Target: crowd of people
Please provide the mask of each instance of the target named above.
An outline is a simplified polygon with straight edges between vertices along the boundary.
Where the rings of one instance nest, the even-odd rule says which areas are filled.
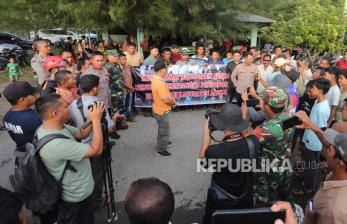
[[[121,49],[114,44],[101,41],[94,47],[89,46],[88,41],[84,38],[74,46],[70,37],[60,55],[52,55],[49,40],[37,39],[34,44],[36,52],[30,64],[36,77],[38,88],[25,81],[18,81],[18,75],[9,74],[12,82],[5,88],[3,95],[11,105],[11,109],[4,116],[3,123],[19,152],[25,152],[28,143],[52,134],[62,134],[68,138],[52,139],[40,149],[39,155],[49,173],[57,180],[61,181],[62,195],[57,207],[51,212],[38,215],[42,224],[63,223],[94,223],[94,211],[110,202],[108,196],[103,194],[103,149],[105,133],[115,140],[120,138],[119,130],[128,129],[128,122],[136,122],[134,106],[135,90],[132,69],[143,65],[152,66],[155,72],[152,79],[153,111],[152,115],[158,123],[157,156],[171,157],[168,147],[172,144],[170,136],[170,113],[177,105],[165,81],[169,66],[173,64],[183,65],[190,64],[206,65],[211,64],[224,64],[229,77],[226,102],[215,116],[207,115],[199,157],[208,161],[212,159],[226,159],[234,161],[241,159],[267,159],[273,162],[273,170],[258,173],[248,172],[232,172],[226,167],[212,174],[211,184],[208,190],[203,224],[212,223],[212,213],[218,209],[234,209],[260,207],[270,207],[275,212],[283,209],[287,213],[285,224],[302,223],[303,215],[295,198],[315,193],[311,206],[306,209],[304,223],[345,223],[347,219],[343,206],[347,199],[344,193],[347,189],[347,77],[347,50],[342,59],[333,65],[329,57],[322,57],[317,65],[313,66],[309,58],[302,55],[294,59],[290,50],[275,45],[273,55],[252,46],[249,52],[227,50],[223,59],[218,49],[207,50],[203,44],[196,44],[196,54],[192,55],[189,49],[175,45],[161,49],[156,46],[148,46],[148,55],[145,59],[138,53],[134,42],[127,42]],[[139,179],[133,183],[125,197],[125,209],[132,224],[148,223],[155,224],[169,223],[174,209],[174,196],[171,189],[166,183],[154,178]],[[1,217],[5,223],[26,223],[22,210],[23,198],[4,189],[0,189],[0,197],[4,202],[0,209],[11,208],[7,216]],[[211,145],[211,125],[217,130],[223,131],[225,136],[221,143]],[[286,160],[296,165],[298,153],[302,164],[302,173],[299,166],[294,166],[294,172],[282,168]],[[320,164],[326,164],[328,168],[327,179],[319,186]],[[283,128],[284,122],[294,116],[298,117],[301,122],[288,128]],[[106,125],[107,133],[102,132],[102,125]],[[74,170],[66,169],[68,161]],[[22,164],[16,159],[16,169]],[[247,102],[257,102],[252,106]]]

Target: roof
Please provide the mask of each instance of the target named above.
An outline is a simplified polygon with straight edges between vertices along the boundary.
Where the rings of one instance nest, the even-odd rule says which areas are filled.
[[[221,16],[227,15],[231,15],[230,14],[234,15],[236,19],[242,22],[253,23],[271,23],[275,22],[274,20],[260,16],[253,14],[238,11],[236,10],[228,9],[226,10],[217,14]]]

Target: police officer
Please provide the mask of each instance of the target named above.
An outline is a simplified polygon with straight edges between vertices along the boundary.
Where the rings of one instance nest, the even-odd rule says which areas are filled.
[[[50,73],[44,70],[44,62],[46,58],[49,54],[51,50],[49,41],[45,40],[37,40],[34,44],[35,47],[38,52],[32,59],[31,62],[31,66],[34,73],[36,73],[37,80],[39,85],[42,85],[44,81],[48,80],[50,77]]]
[[[263,148],[260,154],[261,159],[266,159],[274,165],[270,167],[269,172],[260,172],[256,174],[254,196],[256,206],[268,206],[278,200],[284,200],[292,202],[290,185],[291,177],[290,167],[288,162],[293,134],[293,127],[286,130],[282,130],[282,121],[289,119],[289,114],[285,112],[288,102],[288,95],[283,90],[276,87],[269,87],[260,94],[263,109],[268,119],[264,123],[257,127],[256,127],[254,131],[259,140],[259,141]]]

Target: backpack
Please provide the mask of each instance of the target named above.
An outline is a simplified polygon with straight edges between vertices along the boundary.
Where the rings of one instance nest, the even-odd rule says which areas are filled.
[[[67,169],[70,169],[75,172],[77,171],[71,166],[70,161],[67,161],[61,178],[57,181],[48,171],[39,155],[40,149],[49,142],[57,138],[68,139],[70,138],[61,134],[52,134],[45,136],[36,142],[25,144],[25,151],[23,152],[16,150],[15,155],[18,160],[18,165],[15,169],[14,175],[9,176],[9,180],[15,192],[19,194],[23,198],[27,208],[31,210],[35,213],[39,213],[43,214],[47,212],[55,209],[60,198],[62,191],[61,183]]]

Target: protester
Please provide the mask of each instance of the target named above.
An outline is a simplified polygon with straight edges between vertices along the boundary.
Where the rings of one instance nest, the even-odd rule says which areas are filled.
[[[288,95],[282,90],[276,87],[268,87],[261,95],[261,97],[256,97],[263,102],[261,102],[262,109],[266,114],[267,120],[262,124],[254,129],[254,133],[257,137],[262,147],[260,154],[260,159],[268,159],[271,161],[275,160],[279,161],[274,164],[274,168],[270,168],[269,172],[264,172],[256,173],[254,191],[254,199],[257,207],[268,206],[275,201],[280,200],[285,200],[293,203],[293,200],[291,192],[291,171],[285,167],[286,161],[288,162],[290,153],[292,137],[293,137],[293,127],[286,130],[282,130],[282,122],[290,117],[284,112],[288,102]],[[243,103],[243,107],[245,107],[245,103]]]
[[[173,193],[169,185],[160,180],[156,178],[145,178],[134,181],[131,185],[130,188],[126,194],[124,201],[124,205],[130,224],[169,224],[175,207],[175,202]]]
[[[262,64],[258,65],[257,68],[258,73],[256,73],[260,76],[255,78],[258,80],[262,79],[269,83],[272,80],[268,79],[270,78],[272,73],[273,73],[273,68],[270,64],[271,60],[271,55],[267,54],[265,54],[262,59]],[[265,90],[265,88],[259,80],[256,91],[258,93],[260,93]]]
[[[68,104],[69,105],[76,99],[80,98],[81,97],[77,94],[72,92],[72,90],[75,86],[75,79],[72,73],[68,70],[60,70],[55,74],[55,78],[54,79],[57,84],[56,92],[55,93],[59,95],[61,95],[62,99],[64,99]]]
[[[3,224],[27,224],[27,218],[23,208],[23,203],[22,203],[20,198],[18,197],[13,193],[6,189],[0,187],[0,215],[1,213],[0,219],[0,223]]]
[[[273,56],[271,64],[273,65],[277,58],[278,59],[281,55],[282,57],[282,46],[280,45],[276,45],[276,47],[275,45],[273,49],[274,55],[275,56]]]
[[[39,85],[44,84],[42,83],[50,78],[50,74],[44,69],[44,63],[46,59],[46,58],[49,54],[51,49],[50,47],[50,43],[48,41],[44,40],[38,40],[34,42],[34,44],[35,48],[39,51],[38,52],[32,59],[31,62],[31,66],[34,73],[36,73],[38,80],[37,80]]]
[[[159,53],[159,51],[157,47],[155,46],[150,46],[150,55],[144,60],[143,65],[148,66],[153,66],[158,59]]]
[[[345,71],[340,71],[339,74],[339,85],[341,89],[340,100],[339,99],[338,109],[336,113],[335,121],[342,121],[342,115],[344,103],[343,103],[344,101],[347,97],[347,72]]]
[[[326,69],[322,67],[320,67],[319,66],[315,68],[313,74],[312,79],[313,77],[313,80],[320,78],[324,78],[325,76]]]
[[[98,43],[96,51],[100,51],[98,52],[104,53],[106,51],[105,44],[104,40],[100,40]]]
[[[92,66],[89,67],[82,75],[82,77],[87,74],[92,74],[97,76],[100,78],[99,85],[99,90],[98,99],[105,104],[105,106],[109,107],[111,101],[110,96],[111,98],[109,87],[109,79],[110,75],[106,68],[104,66],[105,62],[104,61],[104,57],[103,53],[96,51],[91,56],[91,57],[90,61]]]
[[[193,60],[192,60],[189,58],[190,50],[186,48],[182,48],[180,51],[181,57],[181,59],[176,62],[176,65],[182,66],[185,65],[189,65],[193,64]]]
[[[299,75],[298,79],[295,84],[296,84],[296,86],[299,96],[303,96],[304,92],[305,92],[305,88],[308,82],[313,79],[313,75],[311,69],[310,70],[311,64],[311,62],[309,58],[301,58],[299,59],[298,60],[298,69]]]
[[[343,102],[343,109],[341,114],[342,120],[342,121],[337,122],[332,126],[332,130],[333,129],[340,132],[347,132],[347,98],[345,98]]]
[[[236,88],[236,92],[235,94],[237,102],[237,103],[240,107],[242,102],[241,98],[241,95],[243,91],[249,87],[254,86],[255,77],[256,71],[257,73],[257,68],[255,64],[253,64],[253,57],[250,53],[246,53],[244,63],[237,66],[236,66],[231,75],[231,79],[233,83],[233,84]]]
[[[233,61],[229,62],[226,67],[226,71],[229,75],[228,85],[227,92],[227,103],[231,103],[233,99],[236,92],[236,88],[231,78],[233,71],[237,65],[241,64],[241,57],[242,57],[240,52],[238,51],[234,51],[233,56]]]
[[[177,44],[175,44],[171,46],[171,53],[172,51],[171,60],[172,64],[176,64],[177,62],[177,61],[181,60],[181,54],[179,52],[179,48]]]
[[[338,66],[340,70],[347,70],[347,49],[345,49],[343,53],[343,58],[336,62],[336,66]]]
[[[208,57],[206,57],[204,53],[205,51],[205,47],[201,44],[197,44],[196,49],[196,55],[194,55],[190,58],[195,62],[195,64],[201,65],[205,65],[207,63],[208,59]]]
[[[133,42],[129,42],[125,50],[125,52],[123,48],[123,53],[126,55],[127,59],[127,64],[132,66],[135,67],[139,67],[143,62],[143,60],[139,54],[136,50],[136,44]]]
[[[220,58],[220,53],[218,49],[214,48],[213,50],[212,48],[212,53],[211,58],[208,60],[208,64],[218,65],[219,63],[219,65],[223,64],[223,62]]]
[[[136,121],[133,115],[132,108],[133,97],[134,91],[135,90],[133,86],[133,80],[132,78],[130,66],[126,64],[127,60],[126,55],[121,53],[120,56],[119,63],[122,70],[124,81],[124,87],[126,91],[126,94],[124,102],[125,110],[126,121],[132,122]]]
[[[293,112],[293,113],[297,111],[297,109],[299,102],[299,95],[296,89],[295,83],[298,77],[298,75],[297,71],[293,68],[289,69],[291,70],[287,70],[281,69],[281,74],[286,76],[289,78],[288,89],[289,90],[288,93],[290,97],[290,100],[291,108],[288,108],[288,111]],[[277,75],[275,78],[278,77]]]
[[[235,165],[239,159],[256,159],[258,158],[261,147],[257,138],[253,135],[249,135],[247,129],[249,125],[247,121],[243,119],[241,108],[234,104],[228,104],[224,104],[218,116],[215,120],[211,120],[211,116],[205,121],[203,139],[199,154],[199,158],[206,158],[207,165],[211,159],[213,164],[216,165],[217,169],[218,162],[213,162],[213,160],[222,160],[230,161]],[[231,172],[229,169],[237,167],[234,165],[231,167],[225,167],[213,173],[210,187],[208,191],[204,218],[202,223],[207,224],[211,223],[212,213],[217,209],[232,209],[251,208],[253,203],[252,193],[253,191],[253,176],[251,172]],[[209,124],[212,123],[213,127],[218,130],[223,131],[225,136],[222,143],[214,145],[210,145],[211,141]],[[236,198],[230,196],[223,200],[216,195],[223,193],[224,191],[228,194]],[[253,146],[252,147],[248,141],[252,142]],[[254,154],[253,158],[249,155]]]
[[[68,139],[61,138],[52,140],[42,147],[39,153],[42,160],[48,171],[58,182],[62,175],[65,169],[66,174],[62,180],[62,197],[59,203],[59,208],[58,223],[75,224],[77,223],[94,224],[94,213],[91,195],[94,187],[94,183],[89,158],[95,157],[101,154],[103,150],[103,140],[101,127],[100,123],[103,112],[105,108],[102,103],[93,104],[93,108],[90,112],[87,120],[92,122],[91,126],[85,129],[78,129],[65,124],[70,117],[69,112],[68,105],[59,95],[51,94],[39,98],[36,103],[36,109],[44,123],[38,128],[37,132],[38,140],[50,134],[62,134],[68,137]],[[84,139],[92,132],[93,136],[92,141],[90,145],[78,142],[76,139]],[[65,168],[68,160],[70,163],[70,168]]]
[[[337,83],[338,77],[339,79],[338,68],[336,67],[330,67],[326,70],[325,75],[325,79],[327,79],[330,83],[330,88],[327,94],[326,95],[327,100],[330,107],[330,115],[328,121],[327,127],[331,127],[331,126],[334,122],[334,121],[337,111],[340,99],[340,95],[341,93]]]
[[[67,37],[66,40],[67,40],[65,44],[64,43],[64,47],[63,50],[67,52],[70,52],[72,55],[74,51],[73,50],[73,41],[72,37]]]
[[[253,63],[257,65],[260,65],[262,58],[260,54],[259,48],[254,46],[250,48],[250,53],[252,54],[253,58]]]
[[[167,66],[170,66],[171,64],[171,49],[169,48],[163,48],[161,52],[161,57],[158,58],[158,60],[160,60],[167,64]]]
[[[297,70],[297,61],[292,58],[292,53],[290,49],[285,49],[283,52],[286,57],[286,59],[289,61],[287,62],[296,72]]]
[[[319,62],[319,66],[325,69],[329,68],[331,65],[331,58],[327,56],[323,56],[320,60]]]
[[[322,145],[316,135],[310,130],[305,130],[305,132],[302,141],[305,146],[304,155],[303,159],[304,159],[305,164],[310,164],[310,166],[307,165],[304,170],[304,192],[308,193],[313,191],[317,180],[316,175],[316,170],[317,164],[319,157],[319,152],[321,151]],[[310,116],[310,120],[318,127],[324,129],[328,127],[328,121],[330,114],[330,108],[327,100],[325,94],[329,91],[330,85],[329,81],[320,77],[319,79],[315,80],[311,89],[311,95],[317,99],[311,111]]]
[[[155,75],[153,75],[151,86],[152,87],[153,105],[153,117],[157,120],[158,126],[157,149],[157,155],[165,157],[171,156],[171,153],[167,151],[170,144],[169,121],[170,112],[176,105],[175,99],[171,95],[167,85],[165,82],[165,78],[167,74],[167,64],[160,60],[159,59],[154,66]]]
[[[227,64],[233,60],[233,52],[230,50],[226,52],[226,58],[223,59],[223,64],[227,65]]]
[[[36,129],[41,125],[42,121],[38,115],[31,107],[39,96],[40,94],[40,89],[32,86],[26,81],[18,81],[10,84],[4,89],[3,94],[8,101],[11,105],[11,109],[7,111],[3,119],[3,123],[9,134],[11,138],[16,144],[17,150],[24,151],[25,144],[32,141],[34,137]]]
[[[301,111],[296,114],[304,124],[300,127],[309,129],[314,132],[324,146],[322,152],[322,156],[326,161],[328,166],[331,171],[327,176],[324,182],[320,186],[313,199],[313,201],[309,201],[307,206],[303,224],[313,224],[334,223],[341,224],[345,222],[347,214],[343,206],[347,200],[346,194],[347,188],[347,156],[346,158],[347,150],[347,132],[342,133],[329,129],[323,132],[321,128],[315,125],[311,120],[304,112]]]

